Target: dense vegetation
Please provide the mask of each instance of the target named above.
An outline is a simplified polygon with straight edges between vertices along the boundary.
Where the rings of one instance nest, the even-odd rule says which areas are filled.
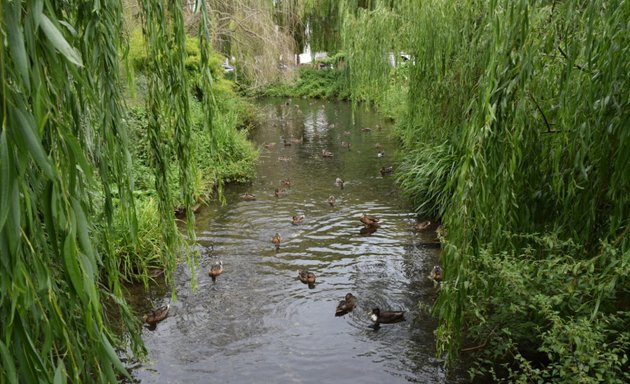
[[[141,356],[140,324],[125,302],[121,281],[138,277],[145,279],[149,267],[165,268],[168,281],[178,256],[194,254],[186,251],[175,223],[174,208],[181,205],[187,216],[189,239],[194,240],[192,206],[198,199],[226,181],[250,176],[255,152],[235,126],[242,124],[243,106],[231,89],[209,47],[207,17],[200,19],[199,40],[187,39],[182,18],[183,2],[141,2],[138,15],[144,33],[141,51],[132,43],[131,61],[137,70],[138,87],[126,88],[122,78],[128,43],[121,2],[67,2],[3,1],[0,15],[3,44],[0,59],[2,78],[0,149],[0,345],[0,382],[113,382],[126,373],[114,346],[123,347],[112,330],[112,314],[130,336],[132,353]],[[139,98],[131,98],[135,88]]]
[[[473,376],[516,382],[626,382],[630,380],[630,235],[630,132],[630,4],[620,0],[565,1],[505,0],[351,0],[207,1],[195,14],[180,2],[142,1],[125,16],[121,2],[4,1],[1,8],[2,126],[0,133],[0,370],[1,381],[113,381],[125,371],[113,347],[118,343],[102,308],[105,301],[118,310],[131,338],[131,350],[142,353],[137,321],[123,300],[121,280],[144,275],[151,266],[166,267],[168,278],[183,245],[172,214],[177,205],[187,211],[189,238],[194,240],[192,205],[222,181],[248,177],[255,152],[234,126],[242,125],[245,108],[224,79],[211,43],[226,56],[235,56],[239,84],[260,93],[261,86],[285,77],[292,52],[310,42],[312,51],[340,52],[334,70],[303,69],[295,84],[269,87],[266,94],[347,98],[376,105],[397,120],[397,131],[405,152],[397,178],[421,215],[438,218],[445,228],[442,261],[446,274],[434,312],[439,317],[438,350],[451,362],[463,353],[474,355]],[[136,73],[135,87],[123,85],[121,63],[130,63],[127,74]],[[141,21],[142,33],[125,29],[123,20]],[[409,61],[402,63],[399,52],[407,52]]]
[[[407,153],[398,171],[398,181],[416,204],[421,215],[439,217],[447,232],[442,260],[446,275],[435,310],[439,318],[438,345],[451,361],[463,352],[476,354],[472,374],[520,382],[628,382],[630,339],[630,236],[630,172],[629,101],[630,71],[630,7],[623,1],[562,2],[558,1],[371,1],[364,4],[344,0],[335,11],[342,16],[342,36],[348,56],[351,95],[387,107],[387,99],[401,97],[383,92],[393,77],[385,53],[405,51],[413,56],[408,78],[399,77],[399,86],[390,90],[407,95],[407,107],[397,113],[398,131]]]

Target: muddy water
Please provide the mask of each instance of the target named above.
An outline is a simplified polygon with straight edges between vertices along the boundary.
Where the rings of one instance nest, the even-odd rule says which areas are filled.
[[[394,164],[395,141],[389,134],[391,128],[374,114],[359,110],[352,125],[350,107],[346,104],[301,100],[276,100],[262,102],[266,124],[253,133],[252,139],[262,147],[255,181],[250,185],[231,187],[226,190],[227,205],[204,207],[196,220],[201,263],[195,271],[199,289],[191,290],[191,271],[182,265],[175,274],[177,298],[174,302],[159,286],[150,298],[154,305],[171,303],[171,314],[152,331],[144,329],[143,337],[149,350],[149,361],[133,372],[143,383],[207,382],[220,383],[339,383],[454,382],[460,379],[446,376],[435,356],[434,321],[425,310],[436,298],[435,288],[427,276],[438,258],[438,250],[426,244],[435,242],[435,233],[414,231],[415,217],[403,203],[390,175],[380,175],[381,167]],[[405,322],[382,326],[378,331],[372,330],[368,312],[374,307],[407,311]],[[336,305],[349,291],[359,298],[354,311],[342,317],[334,317]],[[381,227],[372,234],[362,233],[359,218],[364,212],[381,218]],[[299,269],[308,269],[317,275],[317,284],[311,289],[296,278]],[[206,273],[217,260],[223,260],[225,271],[214,284]],[[276,197],[274,193],[284,179],[291,179],[286,196]],[[277,251],[270,239],[277,231],[283,238]],[[305,215],[303,224],[292,225],[292,215]],[[239,197],[246,192],[254,193],[256,201],[244,201]],[[333,194],[337,204],[332,208],[326,200]],[[343,189],[334,183],[337,177],[346,181]],[[322,157],[322,150],[333,152],[331,157]]]

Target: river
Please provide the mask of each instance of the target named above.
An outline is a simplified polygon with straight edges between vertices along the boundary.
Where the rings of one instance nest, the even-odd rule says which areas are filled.
[[[393,383],[401,382],[458,383],[462,378],[446,375],[435,355],[434,320],[428,312],[438,293],[427,275],[438,260],[440,251],[433,246],[436,240],[434,231],[419,232],[414,229],[416,218],[399,194],[392,176],[379,171],[385,166],[394,165],[396,142],[391,134],[392,127],[375,114],[361,109],[356,112],[353,125],[350,104],[313,100],[270,99],[260,103],[265,123],[254,131],[250,138],[262,148],[255,179],[251,184],[230,186],[225,189],[226,205],[215,203],[199,211],[196,224],[201,263],[195,270],[198,286],[192,290],[190,269],[182,264],[175,273],[177,300],[172,301],[165,287],[152,287],[146,300],[152,305],[171,304],[170,315],[153,330],[143,329],[143,338],[149,351],[148,361],[132,371],[141,383],[178,383],[201,382],[224,383]],[[374,307],[405,311],[406,322],[382,325],[377,331],[370,327],[369,311]],[[358,298],[356,309],[343,317],[334,317],[336,305],[349,291]],[[359,219],[364,212],[380,218],[380,226],[374,233],[366,233]],[[316,273],[317,281],[312,290],[296,278],[300,268]],[[214,283],[208,276],[209,267],[217,260],[223,261],[224,272]],[[276,232],[283,238],[278,250],[270,240]],[[292,225],[293,215],[304,215],[303,224]],[[240,197],[246,192],[254,194],[256,201],[245,201]],[[275,197],[275,188],[286,188],[286,196]],[[332,208],[327,200],[333,194],[337,203]],[[344,188],[336,184],[336,177],[345,180]],[[291,187],[283,187],[281,181],[290,179]],[[331,152],[332,157],[323,157],[322,150]]]

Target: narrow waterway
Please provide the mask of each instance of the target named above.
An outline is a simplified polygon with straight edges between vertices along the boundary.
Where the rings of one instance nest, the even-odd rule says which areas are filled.
[[[458,378],[446,376],[435,356],[434,321],[427,311],[437,296],[436,290],[427,276],[439,257],[433,230],[419,232],[414,229],[416,218],[400,197],[391,175],[381,175],[381,168],[394,164],[395,141],[391,136],[391,128],[376,115],[362,110],[357,112],[353,126],[349,104],[322,101],[274,99],[260,103],[267,123],[254,132],[252,138],[262,148],[256,178],[252,184],[226,188],[227,205],[204,207],[197,217],[197,231],[201,262],[196,271],[198,290],[192,291],[190,269],[182,264],[175,273],[177,300],[172,302],[164,287],[152,288],[149,299],[154,306],[171,303],[170,315],[153,330],[143,329],[143,337],[149,352],[149,361],[133,371],[141,383],[334,383],[457,382]],[[376,331],[370,327],[369,311],[374,307],[405,311],[406,322],[383,325]],[[350,291],[358,298],[355,310],[342,317],[334,317],[336,304]],[[380,218],[380,226],[374,233],[366,233],[359,219],[364,212]],[[316,285],[311,289],[296,278],[300,269],[307,269],[317,276]],[[221,259],[225,272],[213,283],[208,275],[209,267]],[[280,233],[282,241],[277,251],[271,240],[274,233]],[[303,223],[296,225],[291,224],[293,215],[304,215]],[[240,196],[247,192],[254,194],[256,201],[245,201]],[[286,188],[286,196],[275,197],[275,188]],[[337,199],[334,208],[326,201],[332,195]],[[336,177],[345,180],[343,189],[335,183]],[[324,157],[322,151],[330,151],[333,157]],[[281,184],[290,179],[290,188]]]

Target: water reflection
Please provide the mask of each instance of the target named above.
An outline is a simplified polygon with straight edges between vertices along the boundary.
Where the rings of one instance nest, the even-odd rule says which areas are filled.
[[[456,382],[457,378],[446,378],[435,358],[433,330],[436,324],[418,305],[431,306],[437,292],[427,276],[438,259],[439,250],[419,245],[435,242],[434,231],[415,231],[415,217],[402,205],[392,179],[380,172],[392,163],[396,145],[376,116],[363,110],[356,114],[356,125],[352,125],[349,106],[345,104],[298,100],[271,100],[262,105],[268,125],[253,133],[253,140],[261,145],[261,157],[256,180],[250,185],[234,186],[226,190],[228,205],[205,207],[196,220],[202,264],[195,270],[199,290],[192,292],[190,271],[182,265],[175,274],[178,300],[171,303],[170,315],[156,329],[143,335],[152,361],[134,372],[144,382],[314,383],[319,382]],[[375,333],[368,313],[374,309],[406,311],[406,322],[384,325]],[[356,296],[356,306],[344,316],[335,317],[336,307],[349,291]],[[214,284],[208,276],[208,270],[221,259],[224,271]],[[303,284],[298,277],[299,270],[311,271],[316,277],[316,284]],[[366,226],[360,220],[364,213],[379,217],[378,226]],[[271,240],[277,232],[280,238],[279,249]],[[322,151],[331,151],[333,157],[322,157]],[[295,226],[294,216],[304,216]],[[163,292],[154,299],[165,301]]]

